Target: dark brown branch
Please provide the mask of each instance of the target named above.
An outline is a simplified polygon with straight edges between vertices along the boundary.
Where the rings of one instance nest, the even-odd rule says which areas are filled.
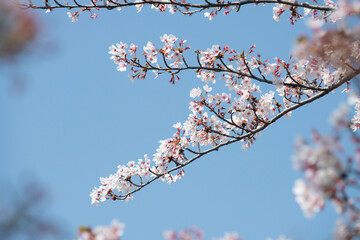
[[[149,66],[143,65],[139,62],[135,62],[129,61],[125,59],[126,63],[145,70],[152,70],[164,72],[169,73],[179,73],[186,70],[195,70],[196,72],[203,71],[213,71],[219,73],[229,73],[234,74],[238,76],[250,78],[259,82],[265,83],[267,84],[274,85],[273,81],[266,79],[262,77],[258,77],[251,73],[246,73],[234,70],[228,67],[225,62],[220,59],[221,63],[227,67],[221,68],[213,67],[201,66],[198,54],[197,55],[199,66],[172,67],[168,65],[163,54],[163,59],[165,63],[165,67],[159,66],[155,67],[150,64],[146,61]],[[301,85],[302,88],[311,90],[320,91],[326,91],[327,88],[316,87],[305,85]],[[299,83],[281,83],[285,86],[294,87],[299,87]]]
[[[53,0],[54,2],[51,6],[50,1],[45,1],[44,4],[40,4],[36,5],[31,2],[23,0],[17,0],[17,4],[23,8],[42,9],[64,9],[62,8],[70,9],[85,8],[89,10],[93,8],[102,8],[110,10],[120,7],[133,6],[142,4],[147,5],[153,5],[157,6],[161,4],[166,5],[171,5],[175,7],[180,10],[179,8],[183,8],[182,13],[188,15],[193,14],[197,12],[209,9],[214,9],[218,11],[222,10],[224,8],[234,7],[238,11],[241,6],[245,5],[254,4],[279,3],[289,5],[294,7],[305,8],[327,12],[332,12],[335,8],[330,6],[324,5],[316,5],[307,3],[303,3],[296,1],[294,2],[286,0],[254,0],[232,1],[221,3],[220,2],[212,3],[205,1],[205,3],[198,3],[176,2],[170,0],[166,2],[156,0],[152,1],[148,0],[140,2],[125,2],[119,3],[112,1],[110,5],[106,3],[95,5],[93,1],[89,0],[90,3],[87,5],[81,5],[75,2],[77,0],[72,0],[75,4],[60,4],[57,0]],[[191,12],[190,9],[194,9]]]

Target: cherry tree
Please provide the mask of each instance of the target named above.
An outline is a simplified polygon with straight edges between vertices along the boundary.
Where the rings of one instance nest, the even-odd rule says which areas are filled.
[[[100,186],[94,188],[90,195],[94,205],[107,200],[133,200],[134,194],[157,180],[170,183],[180,180],[185,174],[184,167],[210,153],[218,150],[227,145],[237,143],[245,150],[250,147],[263,131],[284,117],[291,117],[292,112],[321,98],[339,88],[343,91],[349,93],[353,110],[343,107],[333,114],[334,130],[333,137],[324,137],[315,131],[313,135],[314,145],[310,144],[304,140],[298,140],[296,144],[296,152],[293,158],[295,168],[305,173],[305,179],[295,181],[294,193],[298,202],[306,217],[310,217],[321,210],[329,200],[335,204],[337,213],[344,215],[345,220],[339,219],[335,235],[335,239],[352,239],[360,236],[359,210],[357,206],[358,198],[350,188],[357,187],[357,179],[359,175],[359,137],[355,134],[360,126],[360,101],[355,90],[356,84],[355,79],[360,72],[360,35],[358,22],[360,14],[360,2],[341,0],[337,2],[327,0],[322,3],[315,1],[311,3],[288,0],[272,0],[204,1],[200,3],[189,1],[166,0],[162,1],[91,0],[87,2],[50,0],[20,0],[16,3],[23,8],[41,9],[50,12],[56,9],[69,9],[68,16],[74,23],[87,11],[92,19],[98,17],[98,12],[108,10],[123,10],[128,7],[135,7],[139,13],[147,5],[156,11],[187,15],[202,14],[210,20],[220,14],[234,14],[247,5],[273,4],[273,19],[278,22],[281,17],[287,17],[291,25],[305,18],[310,19],[309,26],[313,33],[311,37],[301,37],[287,60],[276,57],[272,60],[263,58],[256,50],[255,44],[246,50],[237,50],[231,46],[214,45],[205,49],[192,50],[190,42],[172,34],[163,34],[158,42],[148,41],[146,45],[141,47],[133,43],[118,42],[111,46],[109,54],[119,72],[127,71],[131,81],[147,78],[149,71],[156,76],[167,75],[170,83],[174,84],[181,79],[183,72],[193,71],[200,82],[189,93],[194,100],[189,103],[190,112],[187,121],[175,123],[173,136],[162,141],[151,158],[148,154],[137,161],[130,161],[125,165],[119,165],[114,174],[100,178]],[[355,150],[355,154],[346,155],[340,146],[341,137],[344,131],[349,131]],[[89,236],[96,236],[98,231],[85,228],[81,231]],[[177,239],[178,235],[167,234],[165,239]],[[228,234],[222,239],[239,239]],[[122,231],[116,229],[117,237],[122,237]],[[123,229],[122,224],[114,223],[117,229]],[[348,117],[348,112],[354,112],[354,116]],[[197,233],[189,239],[197,239]]]

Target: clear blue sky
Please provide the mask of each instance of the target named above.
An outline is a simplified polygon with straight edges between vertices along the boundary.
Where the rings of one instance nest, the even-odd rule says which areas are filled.
[[[170,137],[173,133],[172,124],[186,120],[188,113],[189,90],[201,84],[193,72],[186,73],[175,86],[171,85],[166,77],[152,78],[152,74],[144,81],[130,82],[126,73],[117,72],[107,52],[110,45],[120,41],[144,46],[148,40],[159,44],[159,36],[170,33],[187,40],[192,49],[206,49],[214,44],[227,45],[236,49],[247,49],[255,43],[260,54],[271,60],[275,57],[287,59],[296,36],[307,31],[302,22],[292,27],[285,16],[278,23],[272,20],[272,7],[245,6],[238,12],[225,17],[221,15],[209,22],[201,13],[191,17],[158,13],[147,8],[137,15],[135,8],[124,9],[120,12],[101,10],[97,20],[90,20],[89,14],[83,14],[78,23],[72,23],[64,11],[57,10],[50,14],[33,10],[42,26],[41,39],[34,46],[35,54],[29,57],[25,56],[20,66],[2,67],[0,86],[0,184],[18,188],[25,176],[33,176],[48,189],[51,196],[49,211],[70,233],[69,239],[76,235],[78,225],[107,225],[115,218],[126,224],[124,239],[132,240],[151,239],[162,239],[162,231],[170,229],[178,230],[194,225],[203,230],[207,239],[223,236],[224,232],[234,231],[247,240],[273,238],[285,234],[295,240],[320,240],[331,239],[331,232],[335,225],[336,216],[331,205],[313,219],[305,219],[292,194],[293,181],[301,175],[293,170],[290,158],[295,137],[300,135],[309,137],[312,128],[318,128],[323,132],[329,132],[328,117],[331,112],[345,96],[340,93],[333,94],[313,104],[295,112],[290,119],[282,119],[261,134],[253,147],[244,153],[239,144],[232,145],[199,160],[186,168],[186,175],[180,182],[170,185],[159,182],[151,185],[135,195],[135,199],[129,202],[109,201],[96,207],[91,205],[89,194],[93,187],[99,185],[99,178],[115,172],[117,165],[142,158],[145,153],[152,155],[158,146],[158,140]],[[20,94],[11,90],[11,78],[18,74],[24,78],[26,89]]]

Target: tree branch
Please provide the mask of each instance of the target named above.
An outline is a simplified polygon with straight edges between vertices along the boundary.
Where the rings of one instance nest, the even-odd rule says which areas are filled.
[[[209,9],[214,9],[218,11],[224,8],[233,8],[238,11],[242,5],[257,4],[264,4],[269,3],[274,4],[276,3],[283,4],[295,7],[304,8],[323,11],[326,12],[335,10],[335,7],[324,5],[318,5],[310,4],[306,2],[302,2],[285,0],[253,0],[231,1],[225,2],[223,3],[219,2],[211,3],[207,1],[204,3],[194,3],[182,1],[181,2],[173,1],[153,1],[147,0],[136,2],[126,2],[128,1],[121,2],[109,1],[112,3],[106,3],[105,1],[101,4],[96,5],[94,0],[89,0],[89,4],[81,5],[76,2],[76,0],[70,0],[74,3],[60,3],[56,0],[51,4],[50,1],[46,1],[42,4],[35,4],[30,1],[22,0],[16,0],[17,4],[21,7],[25,8],[40,9],[73,9],[86,8],[87,11],[94,8],[112,10],[116,8],[121,7],[144,5],[153,5],[157,6],[162,5],[170,5],[179,9],[182,13],[186,15],[190,15],[195,13],[201,11]]]
[[[218,151],[219,149],[223,147],[240,141],[246,139],[252,138],[255,134],[260,132],[264,130],[269,126],[273,124],[285,115],[293,111],[314,101],[323,97],[343,84],[347,82],[356,77],[360,73],[360,69],[355,70],[357,71],[353,71],[333,85],[328,87],[323,91],[317,94],[290,107],[285,109],[279,113],[267,122],[266,122],[261,126],[247,133],[223,143],[221,143],[216,146],[204,151],[200,152],[196,152],[189,149],[185,149],[197,155],[186,161],[180,165],[176,166],[164,173],[158,174],[154,173],[155,177],[145,183],[140,185],[135,189],[131,191],[124,195],[117,195],[113,193],[109,195],[112,199],[125,200],[133,194],[139,191],[143,188],[160,178],[177,170],[181,170],[185,166],[186,166],[205,155],[214,151]]]

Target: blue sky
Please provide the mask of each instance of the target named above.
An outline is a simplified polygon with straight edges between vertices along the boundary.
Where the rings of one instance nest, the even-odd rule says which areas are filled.
[[[253,43],[257,45],[256,52],[271,60],[275,57],[287,59],[292,46],[297,36],[308,31],[302,22],[292,27],[285,16],[278,23],[273,20],[271,7],[260,7],[246,6],[238,13],[232,13],[228,16],[219,16],[210,21],[199,14],[190,17],[156,12],[146,8],[139,14],[132,7],[121,11],[98,11],[99,18],[92,21],[86,13],[81,16],[79,22],[72,24],[65,11],[57,10],[49,14],[33,10],[43,29],[31,56],[24,55],[20,65],[2,67],[0,87],[0,180],[2,185],[18,189],[25,176],[35,177],[48,190],[51,197],[49,212],[69,233],[69,239],[76,235],[78,225],[107,225],[115,218],[126,224],[124,239],[162,239],[162,231],[170,229],[178,230],[194,225],[203,230],[207,239],[222,236],[224,232],[235,231],[245,239],[264,239],[285,234],[295,240],[305,239],[314,240],[331,239],[331,232],[335,225],[336,217],[331,205],[313,219],[305,219],[292,194],[293,181],[302,176],[293,170],[290,158],[293,153],[293,144],[296,136],[310,136],[311,128],[318,128],[322,132],[329,132],[328,117],[331,112],[345,96],[339,91],[295,112],[290,119],[282,119],[261,134],[253,147],[244,152],[239,144],[226,147],[193,163],[185,169],[186,175],[181,181],[170,185],[159,182],[151,185],[136,194],[134,200],[129,202],[109,201],[97,206],[91,206],[89,194],[93,187],[99,185],[99,178],[115,172],[117,165],[142,158],[145,153],[152,155],[158,146],[158,141],[170,137],[173,133],[172,124],[186,120],[188,114],[189,90],[201,85],[194,72],[184,73],[181,80],[174,86],[168,83],[168,77],[153,78],[152,74],[144,81],[130,82],[126,73],[117,72],[115,66],[109,58],[108,47],[119,41],[144,45],[149,41],[160,44],[160,36],[171,33],[180,38],[186,39],[193,50],[210,48],[214,44],[227,45],[236,49],[248,49]],[[11,90],[12,77],[21,75],[26,83],[26,89],[20,94]]]

